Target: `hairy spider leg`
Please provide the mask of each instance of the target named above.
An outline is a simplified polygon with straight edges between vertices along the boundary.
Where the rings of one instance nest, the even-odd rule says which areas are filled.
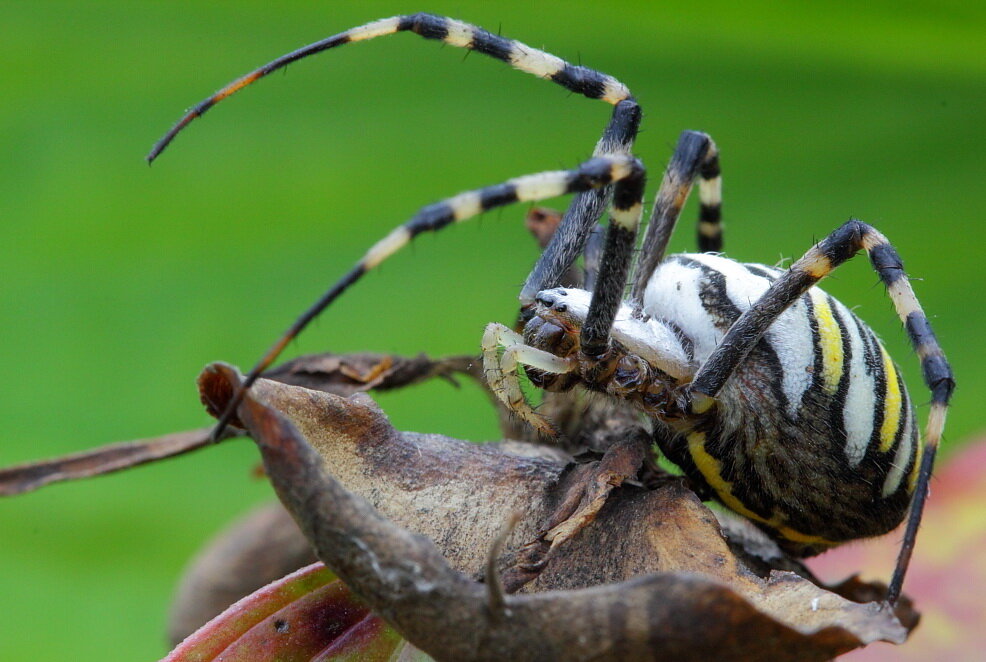
[[[516,69],[550,80],[573,92],[614,105],[613,113],[594,151],[594,156],[629,155],[638,131],[641,113],[628,88],[614,77],[579,65],[574,65],[556,56],[519,42],[496,35],[476,26],[450,18],[426,13],[419,13],[382,19],[353,28],[288,53],[233,81],[193,107],[154,145],[146,160],[153,161],[192,120],[201,116],[220,101],[267,75],[303,58],[341,45],[407,31],[454,46],[479,52],[508,63]],[[530,305],[538,291],[554,286],[585,246],[591,231],[602,214],[611,193],[608,186],[579,192],[574,198],[559,227],[527,278],[520,296],[523,305]],[[598,320],[594,329],[596,337],[603,333],[604,320]]]
[[[519,296],[523,309],[529,309],[538,292],[558,286],[563,275],[583,251],[608,202],[611,192],[608,188],[585,192],[575,196],[565,213],[559,226],[527,278]],[[641,114],[641,109],[631,97],[617,103],[602,137],[595,148],[594,155],[630,154],[638,131]],[[596,274],[591,273],[593,280]]]
[[[588,358],[602,357],[608,349],[610,342],[610,332],[618,310],[623,302],[623,295],[628,279],[643,209],[643,198],[647,175],[639,161],[633,161],[638,166],[629,172],[625,179],[616,182],[613,191],[612,210],[605,237],[605,242],[587,316],[580,330],[580,354]]]
[[[707,157],[699,169],[699,199],[700,203],[699,218],[697,229],[697,242],[700,252],[721,252],[723,248],[723,231],[721,214],[722,198],[722,184],[718,150],[712,142]]]
[[[415,237],[425,231],[438,231],[456,222],[464,221],[490,209],[524,201],[536,201],[616,183],[610,235],[616,235],[618,245],[626,244],[628,234],[630,246],[624,261],[628,263],[636,227],[639,223],[644,176],[643,164],[631,157],[615,155],[590,159],[573,170],[551,171],[518,177],[501,184],[466,192],[423,208],[410,220],[373,245],[362,259],[293,323],[252,369],[220,418],[213,432],[213,438],[219,438],[241,401],[245,392],[272,363],[289,343],[323,310],[366,273],[408,244]],[[594,320],[594,333],[587,335],[583,326],[583,338],[593,343],[608,342],[608,332],[620,301],[618,295],[614,302],[604,299],[590,307],[589,318]],[[615,271],[623,270],[625,279],[626,265],[615,265]],[[603,272],[607,268],[604,257]]]
[[[201,116],[219,102],[258,80],[301,59],[341,45],[362,41],[406,31],[453,46],[479,52],[508,63],[514,68],[554,82],[575,93],[615,105],[632,98],[629,89],[622,83],[613,77],[582,66],[570,64],[561,58],[519,42],[496,35],[476,26],[450,18],[423,13],[382,19],[358,26],[308,45],[282,56],[231,82],[191,108],[153,147],[147,157],[149,163],[159,156],[174,138],[193,120]]]
[[[669,240],[696,178],[699,184],[699,200],[698,245],[701,252],[720,251],[722,247],[721,203],[721,178],[718,149],[708,134],[692,131],[683,131],[664,175],[638,256],[633,275],[629,301],[637,310],[641,307],[643,293],[654,271],[664,258]],[[584,289],[591,291],[596,290],[596,279],[603,250],[605,231],[600,223],[589,223],[583,253],[585,272]],[[573,234],[574,230],[559,227],[554,235],[563,234],[562,241],[575,248],[579,245],[579,235]],[[543,286],[534,292],[560,285],[561,283],[538,281]],[[584,216],[585,222],[597,217],[589,213]],[[550,260],[546,251],[540,261]]]
[[[664,258],[668,243],[695,180],[699,178],[699,246],[702,251],[722,249],[721,220],[721,182],[717,146],[707,134],[693,131],[683,131],[665,172],[654,205],[635,268],[629,300],[636,309],[641,308],[645,289],[655,270]]]
[[[605,243],[605,228],[602,224],[597,222],[592,227],[583,252],[584,278],[584,289],[591,292],[596,288],[596,283]]]
[[[622,180],[614,178],[615,182],[611,216],[599,265],[596,287],[592,291],[588,312],[580,330],[580,356],[591,360],[604,356],[610,345],[610,334],[627,282],[643,206],[642,202],[646,180],[645,171],[637,160]],[[504,404],[545,436],[557,437],[557,430],[528,404],[519,385],[517,371],[518,363],[556,374],[570,372],[578,367],[578,359],[564,359],[524,344],[524,337],[502,325],[494,323],[487,326],[483,341],[484,367],[490,387]],[[501,358],[496,355],[500,346],[506,348]]]
[[[716,349],[700,368],[688,389],[692,410],[697,413],[707,411],[714,403],[716,395],[777,317],[814,285],[861,250],[866,250],[872,265],[887,288],[888,294],[920,360],[924,380],[932,395],[931,404],[922,447],[917,448],[913,466],[914,488],[903,543],[888,590],[887,603],[897,603],[912,552],[926,499],[935,456],[944,428],[948,404],[955,385],[952,371],[908,280],[901,259],[886,237],[870,225],[854,219],[847,222],[812,248],[786,272],[745,312],[732,325]]]

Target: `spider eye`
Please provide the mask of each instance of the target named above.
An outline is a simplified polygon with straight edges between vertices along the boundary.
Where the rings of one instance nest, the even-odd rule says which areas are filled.
[[[554,306],[554,310],[558,312],[563,312],[567,311],[568,307],[567,304],[563,303],[558,303],[558,304]]]

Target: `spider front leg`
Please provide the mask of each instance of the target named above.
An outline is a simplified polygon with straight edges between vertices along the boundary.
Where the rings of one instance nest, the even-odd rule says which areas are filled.
[[[288,53],[229,83],[188,110],[152,148],[147,157],[148,162],[155,160],[185,127],[208,111],[218,103],[257,81],[304,58],[342,46],[409,31],[429,40],[438,40],[447,45],[478,52],[507,63],[516,69],[562,86],[570,91],[632,111],[629,115],[622,111],[614,114],[594,154],[600,156],[620,153],[628,154],[632,146],[640,113],[628,88],[618,80],[608,75],[580,65],[574,65],[552,54],[490,32],[477,26],[447,17],[422,12],[414,14],[389,17],[351,28]],[[604,204],[600,203],[595,218],[602,213]]]
[[[613,114],[594,152],[596,163],[615,164],[615,169],[605,167],[606,172],[581,172],[577,181],[566,182],[564,177],[545,182],[535,176],[521,188],[511,183],[466,194],[423,210],[414,220],[383,240],[353,269],[290,327],[246,377],[242,389],[249,388],[258,375],[315,316],[363,274],[423,230],[437,230],[454,221],[459,221],[496,206],[518,201],[538,200],[563,193],[577,193],[562,223],[563,231],[556,234],[528,278],[520,297],[525,307],[530,307],[537,292],[555,285],[577,256],[609,199],[621,187],[613,183],[627,176],[637,177],[637,169],[627,167],[642,113],[628,88],[612,76],[578,65],[574,65],[556,56],[458,20],[426,13],[386,18],[349,29],[286,54],[231,82],[190,109],[153,147],[147,158],[150,163],[194,120],[223,100],[264,77],[306,57],[345,45],[407,31],[455,47],[479,52],[507,63],[516,69],[552,82],[591,99],[599,99],[614,106]],[[232,417],[243,390],[231,402],[214,431],[217,437]],[[614,211],[618,217],[623,211],[617,206]]]
[[[530,308],[538,292],[558,286],[562,276],[584,249],[604,210],[611,192],[608,186],[598,189],[584,192],[575,196],[564,215],[558,228],[533,268],[522,289],[519,297],[524,308]],[[631,96],[616,103],[610,120],[594,151],[594,156],[629,155],[638,132],[641,115],[641,109]],[[591,281],[595,274],[590,272],[589,277]]]
[[[786,272],[747,310],[734,322],[717,347],[701,367],[686,391],[692,412],[698,414],[709,411],[726,382],[746,359],[773,322],[814,285],[861,250],[866,250],[872,265],[887,288],[888,294],[920,360],[924,379],[932,394],[931,407],[925,431],[923,448],[915,447],[909,456],[896,459],[884,478],[883,497],[907,485],[903,478],[904,467],[913,466],[916,480],[908,489],[911,494],[910,508],[900,554],[888,589],[887,602],[894,605],[900,594],[904,576],[912,553],[926,497],[936,451],[942,436],[948,404],[955,385],[951,369],[907,278],[900,257],[885,236],[869,225],[856,220],[850,220],[811,249]],[[880,439],[881,431],[875,430],[874,437],[883,451],[891,446]],[[889,357],[884,356],[884,361],[890,365]]]
[[[482,343],[484,371],[490,389],[507,408],[547,438],[556,438],[560,434],[551,422],[532,408],[524,395],[519,382],[518,365],[525,365],[553,374],[564,374],[578,369],[578,361],[573,357],[563,358],[524,344],[524,337],[500,323],[491,323],[486,328]],[[500,354],[501,346],[505,350]]]
[[[574,65],[552,54],[490,32],[480,27],[447,17],[422,12],[414,14],[390,17],[352,28],[290,52],[229,83],[190,109],[152,148],[147,157],[148,162],[154,161],[193,120],[203,115],[218,103],[255,82],[304,58],[342,46],[404,32],[408,32],[455,47],[479,52],[508,64],[518,70],[552,82],[587,98],[601,100],[614,106],[613,112],[593,153],[593,157],[630,156],[639,128],[641,110],[628,88],[613,76],[579,65]],[[593,227],[602,214],[612,193],[610,185],[578,191],[562,221],[562,232],[557,232],[538,260],[519,295],[523,305],[529,307],[538,291],[558,285],[560,279],[582,250]]]
[[[722,188],[718,149],[708,134],[684,130],[664,175],[638,256],[629,299],[639,308],[642,303],[643,292],[654,271],[664,258],[668,243],[696,179],[699,185],[699,218],[697,230],[698,247],[701,252],[719,252],[723,247],[721,218]],[[586,215],[582,217],[590,234],[584,243],[584,290],[593,291],[603,248],[604,227],[599,224],[591,224],[592,217]],[[568,226],[564,225],[552,230],[549,239],[558,233],[565,237],[557,243],[576,246],[581,236]],[[529,216],[529,226],[543,222],[545,218],[558,213],[548,210],[537,209]],[[558,285],[537,281],[544,289]],[[539,259],[539,264],[547,260],[547,252]],[[566,216],[567,219],[575,207],[574,202]]]

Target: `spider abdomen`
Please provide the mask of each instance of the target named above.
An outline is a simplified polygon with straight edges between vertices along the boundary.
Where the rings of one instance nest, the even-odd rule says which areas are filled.
[[[677,432],[662,443],[662,450],[715,498],[774,534],[787,548],[802,554],[816,553],[847,540],[886,533],[903,520],[916,479],[920,448],[909,398],[898,370],[872,331],[842,304],[815,286],[778,317],[725,384],[714,408],[704,415],[677,424]],[[733,322],[757,300],[783,271],[762,265],[744,264],[711,254],[686,254],[669,256],[654,273],[644,295],[644,312],[677,325],[692,343],[696,362],[703,362],[718,345]]]

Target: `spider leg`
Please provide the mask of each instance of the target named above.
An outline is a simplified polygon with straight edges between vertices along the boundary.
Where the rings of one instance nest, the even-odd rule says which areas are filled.
[[[622,229],[624,225],[635,227],[633,218],[639,223],[640,207],[640,194],[643,184],[643,166],[635,158],[624,156],[594,157],[573,170],[552,171],[522,176],[494,186],[466,192],[423,208],[410,220],[373,245],[360,260],[289,327],[246,376],[240,390],[231,400],[213,432],[214,438],[220,435],[241,401],[244,393],[280,354],[290,341],[294,338],[323,310],[365,274],[409,243],[413,238],[426,231],[438,231],[454,223],[464,221],[487,210],[517,202],[540,200],[617,183],[614,189],[613,227],[619,227],[618,236],[630,231]]]
[[[527,401],[521,388],[518,376],[518,365],[524,365],[555,374],[568,373],[578,368],[577,359],[559,357],[539,349],[526,345],[522,336],[502,324],[492,323],[486,327],[482,344],[484,371],[490,389],[506,407],[546,437],[557,438],[559,434],[555,427],[543,416],[535,411]],[[502,356],[498,354],[501,347],[505,348]]]
[[[583,252],[584,272],[584,289],[588,291],[592,291],[596,289],[596,283],[605,243],[605,227],[596,222],[590,233]]]
[[[258,80],[303,58],[343,45],[406,31],[413,32],[427,39],[439,40],[449,45],[479,52],[508,63],[517,69],[554,82],[576,93],[615,105],[632,98],[629,89],[615,78],[588,68],[571,64],[558,57],[514,40],[507,39],[470,24],[449,18],[425,13],[419,13],[382,19],[358,26],[303,47],[284,55],[233,81],[193,107],[155,144],[146,159],[152,162],[191,121],[201,116],[219,102]],[[600,146],[605,142],[607,149],[597,149],[597,155],[613,152],[605,135]]]
[[[582,251],[597,221],[601,217],[610,195],[608,187],[579,194],[573,199],[552,239],[540,257],[526,280],[519,298],[524,309],[530,307],[539,291],[558,286],[562,276]],[[641,109],[631,97],[617,103],[602,137],[595,148],[594,156],[600,156],[630,153],[639,128]]]
[[[584,289],[594,292],[604,252],[606,231],[598,221],[608,200],[609,192],[608,187],[579,194],[573,200],[527,279],[520,295],[523,310],[529,308],[538,292],[562,285],[561,278],[581,253],[585,256],[585,276]],[[641,111],[633,100],[619,102],[614,110],[610,123],[596,148],[595,155],[616,154],[629,154],[638,131]]]
[[[580,355],[592,359],[603,356],[609,347],[610,333],[617,311],[622,304],[643,207],[642,201],[646,179],[644,167],[637,161],[637,170],[615,184],[610,221],[606,231],[605,244],[586,318],[580,330]]]
[[[693,412],[702,412],[712,406],[715,397],[735,369],[747,356],[775,319],[814,285],[862,249],[868,253],[871,263],[883,282],[920,360],[924,379],[932,394],[931,407],[924,435],[924,447],[916,450],[915,466],[919,466],[903,543],[888,590],[887,603],[896,604],[913,549],[926,497],[935,454],[943,432],[948,404],[955,385],[951,369],[906,276],[901,259],[886,237],[869,225],[851,219],[811,249],[768,289],[766,293],[735,321],[716,349],[699,370],[687,391]]]
[[[672,233],[695,180],[699,178],[700,218],[698,227],[699,247],[702,252],[721,250],[722,240],[720,220],[721,198],[721,182],[717,146],[707,134],[693,131],[684,131],[681,135],[670,162],[664,174],[638,258],[631,290],[630,303],[639,309],[643,298],[643,293],[654,271],[663,259]]]
[[[292,62],[341,45],[407,31],[454,46],[477,51],[509,63],[515,68],[552,81],[586,97],[604,100],[614,106],[613,114],[594,152],[598,159],[623,156],[626,163],[638,130],[641,113],[628,88],[613,77],[581,66],[573,65],[553,55],[457,20],[425,13],[391,17],[359,26],[291,52],[230,83],[192,108],[154,145],[147,158],[152,162],[190,122],[230,95]],[[555,284],[582,250],[610,195],[609,184],[618,179],[610,173],[610,179],[597,184],[545,189],[551,191],[578,193],[553,237],[528,278],[520,297],[525,307],[530,305],[538,291]],[[356,267],[286,333],[261,361],[265,368],[288,341],[337,295],[361,276],[366,267],[371,267],[423,229],[438,229],[446,224],[500,204],[521,200],[534,200],[552,196],[529,197],[507,196],[501,203],[495,190],[482,200],[476,192],[456,200],[458,206],[450,217],[440,205],[422,211],[418,218],[385,239]],[[620,289],[625,285],[626,268],[621,253],[632,251],[632,245],[624,247],[626,236],[636,237],[640,204],[629,201],[629,190],[643,187],[643,167],[624,184],[623,198],[614,205],[614,224],[623,228],[608,233],[606,254],[617,250],[621,256],[616,262],[603,257],[600,279],[611,280],[619,273],[607,273],[620,264]],[[608,289],[591,308],[589,322],[581,331],[590,348],[602,350],[608,341],[608,332],[623,292]],[[637,215],[631,236],[627,231],[627,209],[622,203],[632,206]],[[257,378],[253,371],[244,384],[244,389]],[[238,404],[238,398],[233,398],[231,408]],[[220,419],[221,428],[228,417]]]
[[[597,221],[590,232],[583,251],[584,270],[573,263],[559,280],[558,286],[579,288],[590,291],[594,289],[604,245],[605,227]],[[562,213],[545,207],[536,207],[529,211],[526,218],[526,226],[536,238],[541,249],[545,249],[557,230],[562,218]]]
[[[534,207],[529,210],[525,219],[525,225],[537,241],[539,248],[543,251],[547,246],[560,224],[563,214],[562,212],[546,207]],[[574,262],[562,275],[559,285],[563,287],[589,289],[585,283],[586,269]],[[519,327],[523,326],[524,321],[522,319]],[[598,223],[596,228],[601,229]],[[590,235],[590,244],[593,239]]]
[[[697,230],[697,241],[700,252],[721,252],[723,248],[723,233],[721,217],[722,191],[722,185],[718,151],[713,142],[710,146],[710,154],[702,164],[699,171],[699,198],[700,202],[699,219]]]

